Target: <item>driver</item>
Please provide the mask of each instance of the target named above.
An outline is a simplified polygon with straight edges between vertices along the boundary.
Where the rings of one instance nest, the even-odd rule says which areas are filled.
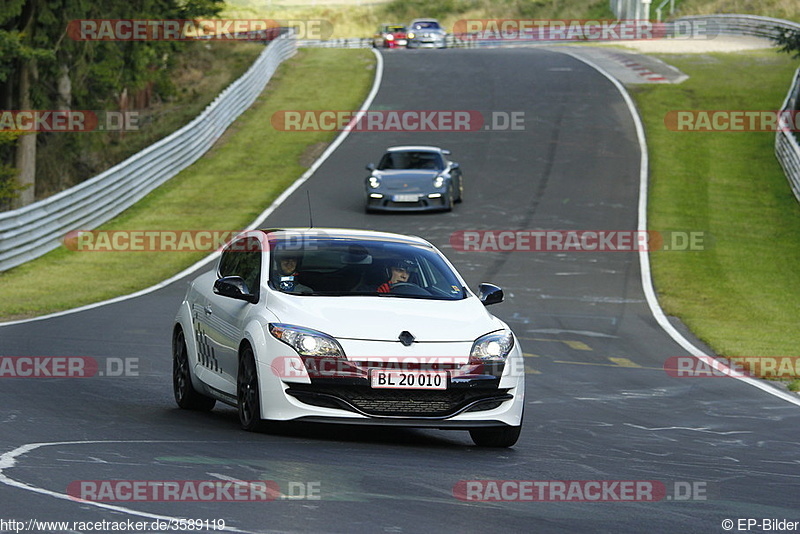
[[[382,293],[386,293],[390,292],[393,285],[401,283],[409,283],[409,279],[410,275],[415,269],[414,263],[410,260],[405,259],[403,260],[398,260],[390,264],[388,271],[389,280],[377,287],[377,292]]]

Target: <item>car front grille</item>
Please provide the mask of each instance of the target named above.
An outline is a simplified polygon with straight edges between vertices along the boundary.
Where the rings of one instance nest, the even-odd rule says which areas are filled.
[[[395,416],[446,417],[451,416],[461,411],[482,411],[496,408],[503,402],[512,398],[505,389],[456,388],[445,390],[428,391],[424,390],[401,390],[373,389],[368,386],[328,386],[300,384],[294,384],[286,392],[304,403],[318,406],[345,409],[375,416]],[[464,410],[468,405],[470,409]]]
[[[445,203],[444,197],[432,199],[422,196],[417,202],[395,202],[389,197],[383,199],[375,200],[370,199],[370,207],[381,208],[395,208],[418,209],[439,208],[444,207]]]

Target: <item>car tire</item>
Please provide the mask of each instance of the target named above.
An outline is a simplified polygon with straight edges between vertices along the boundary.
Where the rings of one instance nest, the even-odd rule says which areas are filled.
[[[521,430],[521,425],[517,426],[508,426],[480,428],[470,429],[470,435],[476,446],[483,447],[487,447],[504,448],[513,446],[518,440]]]
[[[454,199],[452,186],[448,189],[446,199],[446,203],[444,207],[444,211],[449,212],[453,210],[454,203]]]
[[[254,353],[250,345],[245,345],[241,352],[237,375],[237,406],[241,427],[248,431],[257,431],[263,428],[260,406],[260,389]]]
[[[187,348],[184,333],[181,328],[177,328],[173,336],[173,391],[176,402],[180,408],[189,410],[202,411],[210,411],[216,403],[215,399],[207,397],[197,392],[194,388],[191,379],[191,374]]]
[[[458,190],[458,195],[456,199],[455,200],[456,203],[462,203],[463,201],[463,176],[458,178],[460,179],[458,181],[459,185]]]

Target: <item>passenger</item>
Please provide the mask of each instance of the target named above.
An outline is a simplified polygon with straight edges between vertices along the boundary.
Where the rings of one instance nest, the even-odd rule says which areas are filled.
[[[298,251],[276,251],[275,256],[275,267],[273,272],[277,275],[273,279],[273,283],[277,289],[284,292],[293,293],[312,293],[313,289],[300,283],[296,279],[298,275],[297,271],[302,260],[302,253]]]

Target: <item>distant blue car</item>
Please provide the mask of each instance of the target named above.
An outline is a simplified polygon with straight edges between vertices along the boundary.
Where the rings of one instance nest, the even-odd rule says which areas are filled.
[[[431,146],[399,146],[388,148],[377,166],[371,163],[366,167],[371,173],[365,183],[367,211],[423,211],[436,210],[451,211],[454,204],[462,201],[463,193],[463,175],[459,164],[448,160],[449,150]]]

